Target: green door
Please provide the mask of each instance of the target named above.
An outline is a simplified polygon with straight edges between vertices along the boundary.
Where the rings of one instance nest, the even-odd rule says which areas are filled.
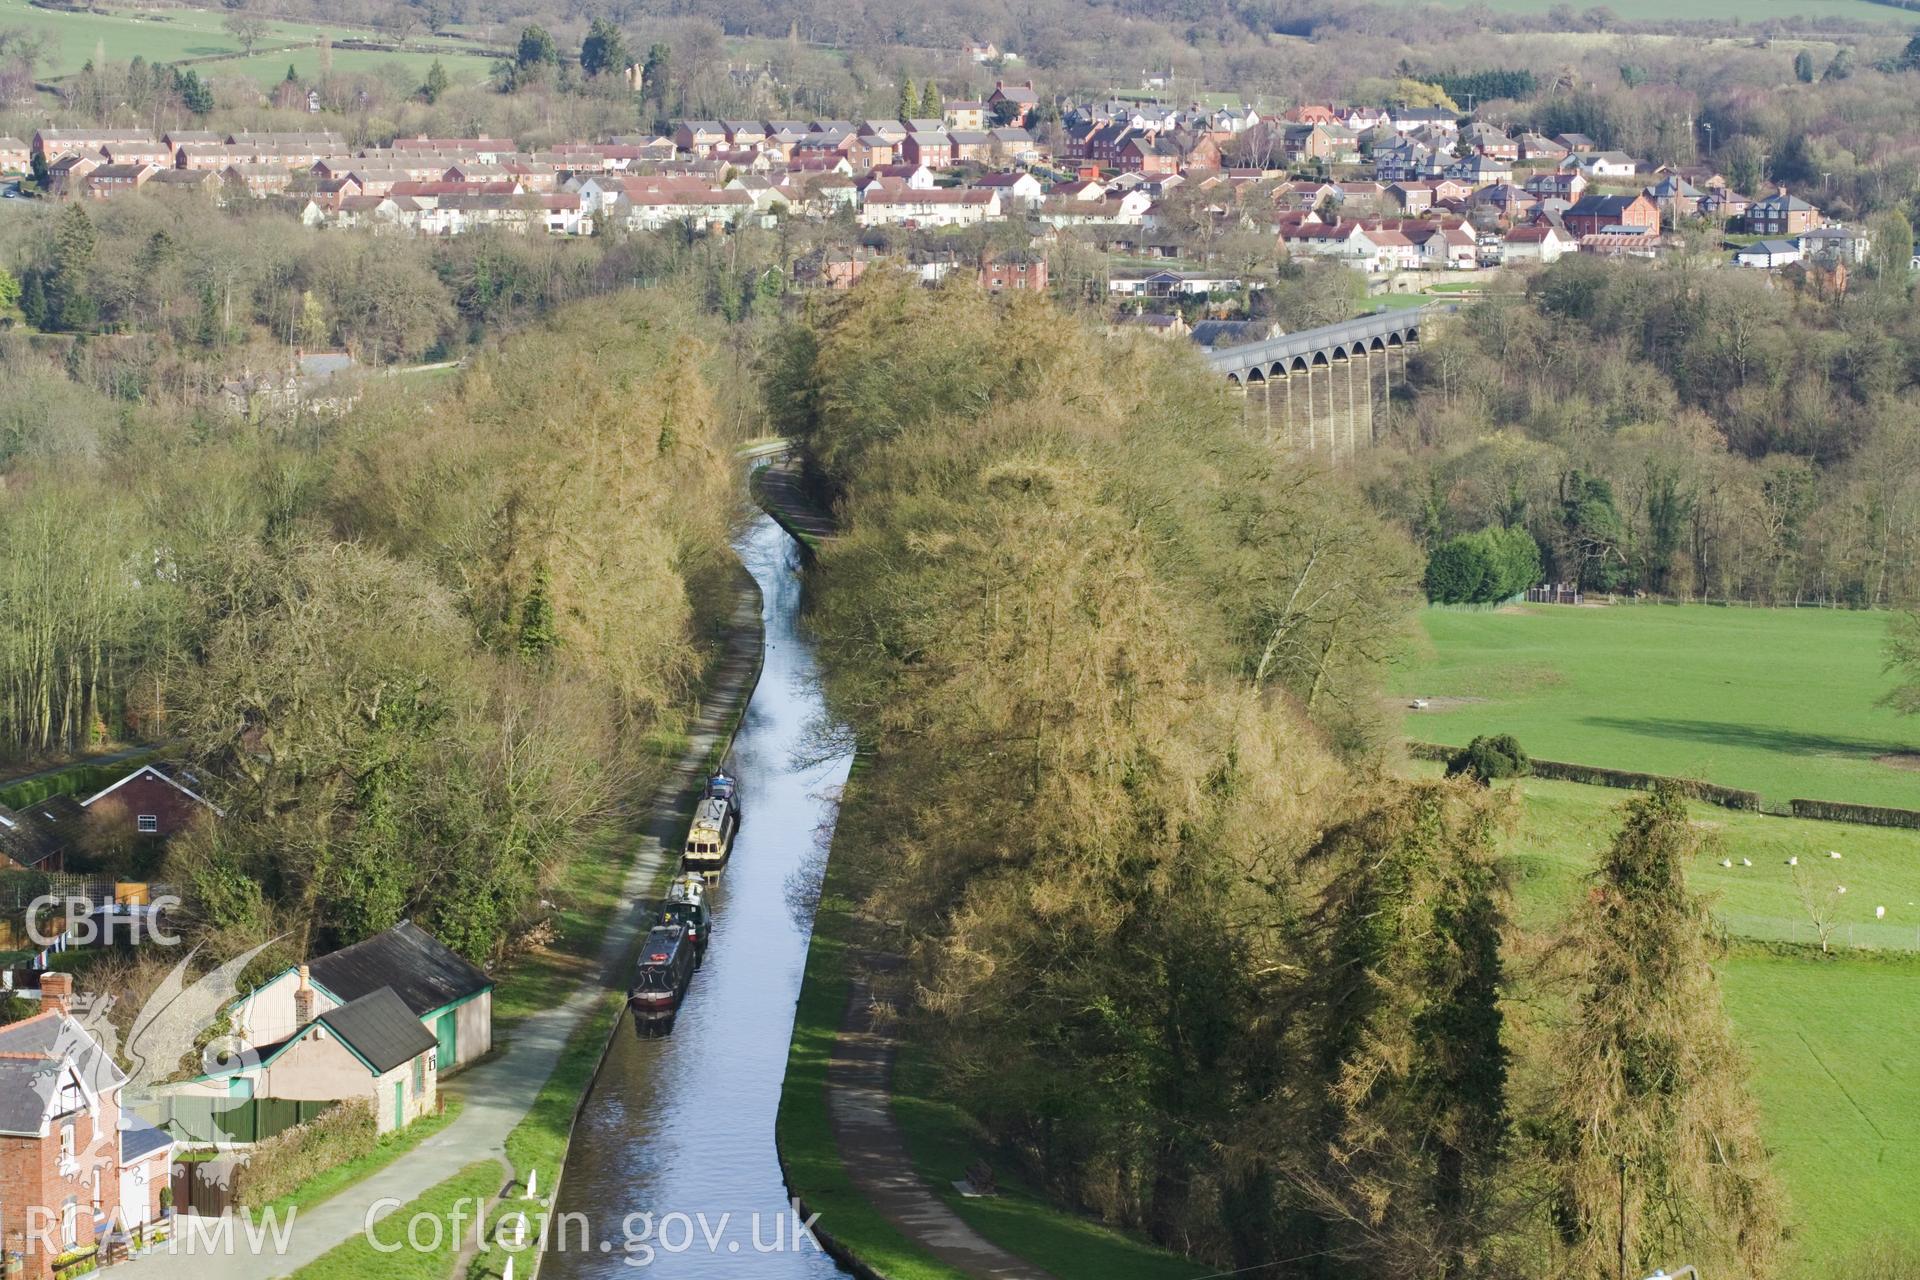
[[[394,1124],[395,1129],[403,1128],[405,1124],[405,1081],[402,1079],[395,1081],[395,1101]]]
[[[440,1070],[445,1071],[451,1070],[457,1064],[457,1009],[449,1009],[442,1013],[436,1023],[437,1053],[437,1063]]]

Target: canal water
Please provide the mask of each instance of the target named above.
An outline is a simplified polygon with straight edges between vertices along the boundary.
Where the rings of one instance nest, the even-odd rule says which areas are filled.
[[[839,1275],[837,1266],[803,1237],[798,1240],[775,1152],[775,1123],[823,859],[820,842],[851,759],[844,753],[823,761],[809,739],[824,710],[814,655],[797,622],[802,597],[797,546],[770,518],[760,514],[738,539],[735,548],[762,590],[766,648],[763,672],[736,737],[732,765],[741,787],[743,819],[732,856],[716,891],[713,939],[669,1037],[641,1038],[624,1018],[575,1132],[560,1189],[555,1231],[541,1268],[544,1280],[647,1275],[792,1279]]]

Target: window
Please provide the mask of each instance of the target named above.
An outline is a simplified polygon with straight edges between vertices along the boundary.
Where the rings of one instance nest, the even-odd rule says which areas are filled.
[[[77,1199],[69,1197],[62,1206],[61,1217],[61,1241],[64,1248],[71,1249],[77,1246],[79,1241],[78,1233],[79,1223]]]
[[[60,1151],[63,1156],[73,1156],[75,1148],[75,1129],[73,1125],[69,1124],[61,1126],[60,1135]]]
[[[157,833],[158,825],[157,815],[147,814],[137,815],[136,823],[138,832],[148,834]]]

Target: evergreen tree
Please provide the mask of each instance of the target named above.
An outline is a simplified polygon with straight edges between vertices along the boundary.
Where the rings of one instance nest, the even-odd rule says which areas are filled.
[[[430,105],[434,105],[449,87],[449,78],[440,60],[436,58],[430,66],[421,89],[423,100]]]
[[[1507,1130],[1507,1051],[1502,1043],[1500,934],[1503,924],[1493,808],[1473,789],[1457,783],[1407,786],[1365,815],[1330,832],[1314,855],[1331,870],[1320,915],[1330,941],[1322,962],[1324,1023],[1316,1032],[1328,1071],[1323,1112],[1325,1167],[1305,1188],[1328,1228],[1323,1247],[1357,1265],[1355,1273],[1403,1278],[1484,1275],[1487,1247],[1498,1236],[1489,1207],[1503,1164]]]
[[[903,121],[915,116],[918,108],[918,101],[913,80],[909,77],[903,75],[897,108],[898,118]]]
[[[664,43],[655,42],[649,48],[642,71],[642,100],[653,104],[657,114],[667,115],[668,84],[671,71],[671,58],[670,47]]]
[[[919,115],[924,118],[937,120],[943,118],[944,106],[942,96],[936,83],[930,79],[924,85],[920,104]]]
[[[546,69],[557,65],[559,58],[557,48],[552,36],[543,28],[535,23],[523,28],[518,42],[514,64],[517,75],[522,79],[537,76]]]
[[[98,312],[87,296],[87,273],[94,257],[97,240],[95,229],[82,203],[73,202],[66,205],[56,225],[53,267],[47,286],[47,313],[54,326],[70,330],[82,330],[92,327]]]
[[[626,67],[628,60],[623,37],[617,26],[603,18],[596,17],[592,22],[588,33],[583,41],[580,57],[582,70],[590,77],[608,73],[618,73]]]
[[[31,272],[26,276],[20,301],[21,311],[28,325],[37,330],[45,330],[48,326],[49,309],[40,272]]]
[[[173,88],[183,107],[194,115],[204,116],[214,109],[215,103],[211,88],[191,69],[183,71],[176,67],[173,72]]]
[[[1796,79],[1802,83],[1811,83],[1815,80],[1816,70],[1811,53],[1804,49],[1799,51],[1794,60],[1794,68]]]
[[[532,586],[521,606],[516,648],[523,659],[535,663],[542,661],[559,643],[552,594],[551,574],[544,566],[536,570]]]
[[[1854,71],[1854,57],[1851,49],[1843,45],[1836,52],[1823,73],[1823,79],[1829,81],[1839,81],[1849,79]]]
[[[1544,1151],[1552,1179],[1554,1223],[1574,1263],[1564,1274],[1614,1280],[1621,1268],[1639,1275],[1683,1257],[1707,1274],[1766,1275],[1781,1244],[1780,1204],[1745,1083],[1746,1068],[1723,1011],[1712,963],[1716,927],[1708,906],[1687,888],[1685,865],[1698,851],[1701,837],[1689,820],[1685,796],[1676,785],[1666,783],[1624,806],[1624,824],[1604,857],[1595,884],[1583,887],[1570,925],[1567,953],[1579,967],[1571,1023],[1559,1037],[1552,1105],[1543,1123]]]

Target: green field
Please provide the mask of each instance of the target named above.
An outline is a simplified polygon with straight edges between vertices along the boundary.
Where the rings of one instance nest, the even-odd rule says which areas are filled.
[[[480,83],[490,75],[494,59],[464,51],[440,54],[423,52],[387,52],[333,49],[330,53],[333,71],[340,74],[366,74],[380,76],[402,86],[415,86],[424,81],[429,67],[438,59],[453,84]],[[216,76],[244,73],[267,86],[281,82],[290,64],[304,81],[319,75],[319,48],[310,47],[207,64],[200,68],[201,74]]]
[[[1885,613],[1680,606],[1528,607],[1489,609],[1430,608],[1423,614],[1422,642],[1392,678],[1397,701],[1432,696],[1431,709],[1407,712],[1404,728],[1409,738],[1458,745],[1481,733],[1510,732],[1536,757],[1687,777],[1758,791],[1770,807],[1798,797],[1920,809],[1920,773],[1878,759],[1920,750],[1920,724],[1873,705],[1892,681],[1880,671]]]
[[[33,7],[23,0],[0,0],[0,28],[23,29],[46,40],[46,49],[35,70],[44,78],[72,74],[98,55],[117,62],[138,55],[151,62],[173,62],[239,52],[242,45],[224,30],[225,9],[118,10],[94,14],[58,12]],[[280,79],[290,58],[308,75],[317,69],[317,40],[324,35],[334,40],[371,38],[367,28],[274,21],[255,58],[201,65],[209,73],[241,66],[264,81]],[[426,53],[385,54],[350,50],[334,50],[334,67],[341,71],[372,70],[384,61],[418,62],[420,75],[434,55]],[[448,44],[444,65],[455,80],[479,78],[486,70],[487,58],[474,54],[470,45]]]
[[[1789,17],[1808,19],[1843,19],[1856,23],[1913,25],[1914,17],[1893,8],[1860,0],[1687,0],[1684,5],[1665,0],[1617,0],[1606,6],[1621,20],[1636,21],[1703,20],[1736,20],[1749,25]],[[1482,3],[1495,10],[1520,13],[1545,13],[1560,0],[1420,0],[1456,7]],[[1575,5],[1576,10],[1583,12],[1590,6]]]
[[[1753,1084],[1776,1169],[1790,1197],[1794,1240],[1790,1275],[1811,1277],[1886,1231],[1920,1237],[1908,1208],[1920,1192],[1920,857],[1920,833],[1810,822],[1697,805],[1693,817],[1712,837],[1688,875],[1693,888],[1710,896],[1735,949],[1720,966],[1726,1008],[1753,1063]],[[1618,824],[1617,810],[1630,793],[1531,779],[1520,785],[1525,801],[1505,850],[1518,924],[1549,936],[1565,915]],[[1834,955],[1823,957],[1810,946],[1814,929],[1784,861],[1798,855],[1808,884],[1835,907]],[[1828,897],[1842,883],[1849,892]]]

